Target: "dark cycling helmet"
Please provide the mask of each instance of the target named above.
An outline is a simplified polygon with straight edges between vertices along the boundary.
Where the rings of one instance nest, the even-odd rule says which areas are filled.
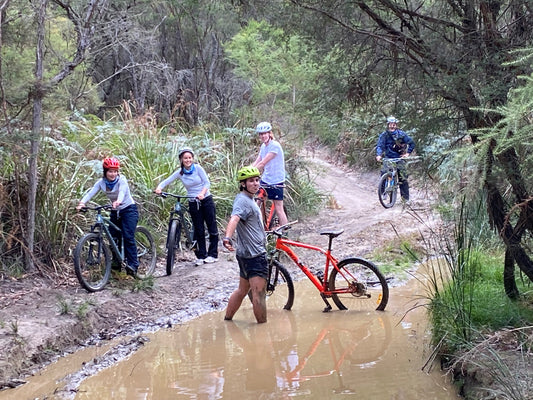
[[[191,153],[191,154],[194,158],[194,153],[192,149],[193,148],[187,147],[183,147],[185,148],[180,149],[178,155],[179,158],[181,158],[184,153],[187,152]]]
[[[237,181],[239,181],[240,182],[249,178],[255,177],[259,177],[261,175],[259,170],[257,167],[251,166],[246,166],[242,168],[237,172]]]
[[[118,159],[114,157],[110,157],[112,158],[105,158],[103,161],[103,169],[107,170],[108,169],[119,169],[120,167],[120,163]]]
[[[272,131],[272,127],[270,123],[268,122],[262,122],[258,124],[256,128],[256,133],[263,133]]]
[[[399,121],[393,116],[389,116],[387,119],[387,124],[392,123],[398,123]]]

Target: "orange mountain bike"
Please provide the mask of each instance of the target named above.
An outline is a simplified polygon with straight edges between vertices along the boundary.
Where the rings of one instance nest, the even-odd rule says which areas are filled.
[[[280,263],[280,257],[282,253],[286,254],[311,281],[319,291],[322,298],[326,305],[324,312],[330,311],[332,308],[328,301],[329,297],[341,311],[349,309],[359,311],[378,310],[383,311],[388,303],[389,291],[387,280],[375,264],[369,261],[358,257],[347,258],[339,261],[332,254],[332,245],[333,239],[343,233],[343,230],[321,232],[320,234],[328,236],[329,240],[327,249],[296,241],[286,238],[285,233],[296,220],[267,233],[276,237],[275,249],[269,254],[269,277],[267,298],[273,298],[268,302],[286,309],[291,309],[294,298],[294,288],[290,285],[283,285],[276,290],[277,285],[284,282],[284,278],[287,274],[287,269]],[[323,270],[315,273],[301,261],[293,249],[297,247],[321,253],[325,258],[325,265]]]

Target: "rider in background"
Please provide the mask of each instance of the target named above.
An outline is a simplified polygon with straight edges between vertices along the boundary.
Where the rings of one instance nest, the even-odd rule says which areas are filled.
[[[256,130],[262,143],[260,149],[258,156],[253,165],[262,171],[261,186],[265,186],[268,198],[273,202],[278,216],[280,225],[286,224],[288,220],[283,207],[283,187],[285,180],[285,171],[284,152],[279,142],[275,140],[272,130],[272,125],[268,122],[262,122],[257,125]],[[268,187],[270,186],[278,186],[276,187]]]
[[[130,188],[126,178],[119,173],[120,163],[117,158],[112,157],[103,159],[103,176],[94,185],[90,191],[86,193],[79,203],[76,209],[81,210],[92,197],[101,191],[105,193],[112,205],[113,209],[110,214],[110,218],[111,222],[120,228],[122,232],[119,232],[111,226],[109,229],[112,236],[120,247],[120,240],[124,239],[124,250],[127,262],[126,267],[127,274],[132,276],[136,275],[139,264],[135,239],[135,232],[139,217],[137,206],[131,195]],[[112,269],[120,271],[120,264],[115,258],[112,263]]]
[[[411,137],[397,127],[398,121],[394,116],[387,117],[387,129],[379,135],[376,150],[376,159],[379,163],[383,157],[388,158],[408,158],[415,148],[415,143]],[[408,176],[405,161],[399,161],[397,165],[399,176],[399,184],[402,201],[409,203],[409,191]],[[382,175],[387,172],[384,167],[381,171]]]

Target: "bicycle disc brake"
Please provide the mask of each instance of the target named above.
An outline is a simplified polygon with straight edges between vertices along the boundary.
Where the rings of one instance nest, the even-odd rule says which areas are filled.
[[[367,286],[365,283],[361,282],[351,282],[349,286],[351,290],[350,291],[353,297],[365,297],[370,298],[371,296],[367,291]]]

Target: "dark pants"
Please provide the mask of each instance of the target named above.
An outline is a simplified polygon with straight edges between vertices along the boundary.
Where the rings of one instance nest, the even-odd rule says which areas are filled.
[[[193,225],[194,227],[194,238],[197,242],[197,248],[195,252],[197,259],[204,259],[209,256],[214,258],[218,258],[218,229],[216,219],[216,208],[212,196],[208,196],[199,202],[199,203],[195,201],[189,202],[189,207]],[[204,222],[207,227],[209,235],[209,249],[206,249],[206,237],[205,233]]]
[[[122,234],[114,229],[113,227],[110,227],[110,232],[120,248],[121,240],[124,240],[124,249],[127,265],[137,272],[138,264],[139,266],[135,236],[135,232],[139,218],[138,209],[136,204],[133,204],[120,211],[113,210],[110,217],[111,221],[121,229]]]
[[[405,200],[409,200],[409,189],[408,176],[407,169],[405,161],[397,161],[397,166],[399,181],[399,185],[401,198]],[[383,175],[389,171],[386,169],[381,170],[381,175]]]

